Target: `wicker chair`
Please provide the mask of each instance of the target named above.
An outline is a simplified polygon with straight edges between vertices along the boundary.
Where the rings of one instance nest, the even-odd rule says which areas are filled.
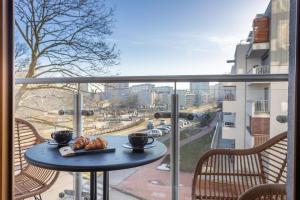
[[[214,149],[209,151],[201,157],[197,165],[193,179],[192,194],[192,199],[238,199],[240,195],[241,195],[249,189],[257,185],[275,183],[286,183],[287,169],[287,133],[285,132],[274,137],[263,144],[250,149],[239,150],[229,149]]]
[[[267,200],[285,200],[287,199],[286,194],[286,184],[265,184],[257,186],[256,186],[248,190],[239,197],[239,200],[262,200],[260,199]]]
[[[44,140],[37,132],[33,125],[26,121],[21,119],[15,119],[14,148],[15,146],[14,156],[15,178],[15,200],[22,199],[33,197],[36,199],[41,199],[41,193],[42,193],[51,187],[56,180],[59,173],[56,171],[41,168],[33,166],[28,164],[24,158],[25,151],[34,145],[43,142]]]

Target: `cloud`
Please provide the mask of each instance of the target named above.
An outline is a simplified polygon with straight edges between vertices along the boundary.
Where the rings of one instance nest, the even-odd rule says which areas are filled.
[[[233,48],[240,42],[242,38],[238,36],[226,36],[222,35],[216,36],[216,35],[214,36],[208,36],[207,39],[209,42],[213,43],[219,47],[222,51],[228,51],[228,48],[232,49]]]
[[[131,39],[126,41],[128,44],[136,46],[154,46],[158,48],[164,48],[190,54],[202,52],[202,53],[211,51],[211,49],[206,45],[204,39],[206,39],[200,35],[202,34],[196,33],[174,32],[165,32],[167,33],[162,33],[155,35],[156,34],[146,35],[139,35],[134,38],[134,40]]]

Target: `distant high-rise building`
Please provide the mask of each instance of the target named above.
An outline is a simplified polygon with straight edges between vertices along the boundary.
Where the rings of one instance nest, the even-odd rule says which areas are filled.
[[[207,96],[209,92],[209,82],[191,82],[190,85],[190,91],[195,94],[195,105],[199,105],[203,103],[206,103]]]
[[[176,92],[178,95],[179,100],[179,104],[180,108],[185,108],[186,106],[186,95],[188,91],[186,90],[179,90],[179,88]]]
[[[109,84],[105,84],[104,89],[104,95],[106,99],[110,100],[119,101],[124,100],[128,98],[129,90],[129,83],[107,83]]]
[[[137,85],[134,85],[129,88],[129,91],[130,95],[137,95],[138,101],[139,104],[144,106],[149,107],[153,104],[153,94],[155,85],[153,84],[141,84]]]
[[[190,84],[190,88],[191,92],[195,93],[196,94],[205,94],[203,93],[207,94],[209,91],[209,82],[191,82]]]
[[[196,103],[196,99],[197,95],[193,93],[190,92],[185,95],[186,107],[191,107],[195,105]]]
[[[167,86],[158,86],[160,87],[155,87],[154,90],[155,94],[154,95],[154,101],[156,105],[163,105],[167,107],[168,108],[170,108],[171,102],[171,96],[173,93],[173,87]]]

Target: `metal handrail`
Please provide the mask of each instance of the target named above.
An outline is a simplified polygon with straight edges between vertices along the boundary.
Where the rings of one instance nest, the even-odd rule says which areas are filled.
[[[254,112],[257,113],[269,113],[270,111],[269,104],[269,100],[257,100],[253,102],[254,106],[254,110],[255,108]]]
[[[44,84],[67,83],[110,83],[133,82],[193,82],[253,82],[257,81],[262,82],[273,82],[288,81],[288,74],[257,74],[227,75],[221,74],[219,75],[178,75],[156,76],[114,76],[92,77],[62,77],[40,78],[16,78],[15,83],[18,84]]]

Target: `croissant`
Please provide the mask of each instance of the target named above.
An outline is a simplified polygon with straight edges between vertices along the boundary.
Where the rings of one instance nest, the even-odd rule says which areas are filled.
[[[101,138],[99,137],[95,139],[90,141],[89,142],[85,147],[86,150],[104,149],[106,148],[108,143],[107,142],[104,138]]]
[[[77,150],[85,148],[85,146],[89,143],[89,139],[85,137],[81,136],[78,138],[77,138],[73,145],[73,149]]]

